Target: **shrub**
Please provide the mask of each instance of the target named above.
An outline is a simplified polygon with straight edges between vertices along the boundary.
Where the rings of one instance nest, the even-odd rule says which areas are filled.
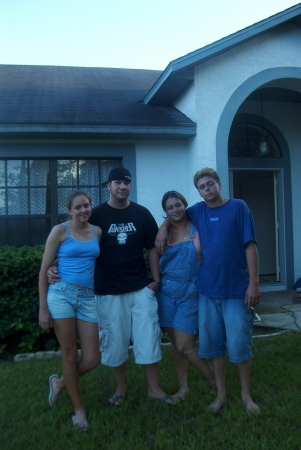
[[[38,321],[38,277],[44,246],[40,245],[34,247],[26,246],[18,248],[9,246],[4,246],[0,247],[0,264],[1,268],[0,277],[0,354],[7,350],[12,352],[19,351],[24,352],[35,351],[41,349],[47,345],[48,336],[39,328]]]
[[[53,328],[50,333],[46,333],[39,327],[38,322],[39,303],[38,298],[38,277],[44,249],[43,245],[33,247],[27,246],[17,248],[12,246],[0,246],[0,355],[3,353],[30,352],[41,350],[50,350],[59,348]],[[151,277],[148,258],[148,253],[144,249],[144,256],[148,271],[149,277]]]

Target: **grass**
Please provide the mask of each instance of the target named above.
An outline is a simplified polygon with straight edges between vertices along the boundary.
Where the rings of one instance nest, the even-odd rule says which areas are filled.
[[[164,450],[175,449],[239,449],[248,450],[301,449],[300,397],[301,391],[301,356],[300,333],[290,332],[279,336],[254,339],[254,352],[252,382],[252,394],[262,411],[260,415],[246,413],[241,405],[237,369],[234,364],[227,363],[227,378],[228,402],[218,415],[211,415],[205,408],[214,399],[208,386],[193,367],[188,368],[190,389],[184,402],[172,407],[147,398],[144,370],[135,364],[131,353],[128,366],[128,391],[126,399],[121,407],[109,407],[106,400],[115,390],[110,368],[100,366],[81,379],[82,397],[87,410],[90,427],[85,434],[71,425],[72,406],[68,395],[64,393],[60,402],[51,410],[47,403],[49,374],[61,372],[61,359],[47,361],[37,360],[22,363],[4,362],[0,364],[0,412],[0,450],[57,450],[70,449],[74,450],[103,449],[109,450],[146,449]],[[177,390],[177,383],[171,360],[170,347],[163,347],[163,360],[160,364],[160,379],[162,388],[171,394]]]
[[[257,325],[253,326],[252,335],[253,337],[271,335],[273,334],[287,332],[287,330],[279,329],[281,328],[262,326],[255,326]]]

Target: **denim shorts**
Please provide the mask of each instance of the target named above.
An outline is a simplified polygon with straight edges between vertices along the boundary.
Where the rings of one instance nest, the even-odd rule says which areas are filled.
[[[212,358],[221,356],[225,356],[227,352],[230,361],[234,363],[239,363],[247,360],[252,357],[252,329],[255,313],[254,309],[249,311],[244,299],[225,299],[211,298],[200,294],[199,301],[199,347],[198,356],[202,358]]]
[[[53,284],[49,285],[47,297],[47,303],[52,319],[62,319],[75,317],[81,320],[94,323],[97,322],[96,300],[94,294],[93,289],[87,288],[80,288],[62,281],[60,281]]]
[[[162,335],[159,323],[157,302],[154,291],[146,287],[140,290],[128,293],[117,295],[97,295],[97,304],[99,327],[99,333],[101,357],[102,364],[113,367],[118,367],[127,360],[130,341],[132,341],[135,360],[136,364],[152,364],[161,360],[161,339]]]
[[[171,327],[183,332],[196,335],[198,334],[198,310],[199,294],[196,288],[196,284],[194,280],[183,280],[177,281],[168,279],[164,279],[162,286],[157,293],[158,305],[158,313],[161,327]]]

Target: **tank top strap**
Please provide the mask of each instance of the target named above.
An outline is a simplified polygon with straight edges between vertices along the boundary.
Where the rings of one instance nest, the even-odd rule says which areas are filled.
[[[68,228],[65,223],[62,223],[63,227],[64,226],[67,236],[69,236],[69,232]]]
[[[195,227],[191,221],[190,226],[190,237],[194,237],[195,235],[196,228]]]
[[[93,230],[94,236],[95,238],[96,234],[95,227],[92,225],[91,225]]]

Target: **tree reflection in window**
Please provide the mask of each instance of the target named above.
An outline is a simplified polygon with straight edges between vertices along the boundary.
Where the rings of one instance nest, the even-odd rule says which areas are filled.
[[[73,189],[83,189],[91,194],[94,206],[108,200],[110,194],[107,188],[101,188],[102,183],[107,180],[111,169],[121,165],[121,158],[109,159],[63,159],[58,160],[46,159],[0,159],[0,245],[36,245],[45,243],[47,236],[53,226],[66,220],[66,198]]]
[[[25,159],[15,160],[0,160],[0,216],[11,215],[40,215],[51,214],[56,216],[66,213],[66,198],[73,189],[83,189],[90,193],[92,197],[94,206],[108,200],[109,196],[109,191],[100,187],[102,182],[107,180],[111,169],[121,165],[121,159],[85,159],[64,159],[53,161],[55,166],[51,165],[50,160],[29,160]]]

